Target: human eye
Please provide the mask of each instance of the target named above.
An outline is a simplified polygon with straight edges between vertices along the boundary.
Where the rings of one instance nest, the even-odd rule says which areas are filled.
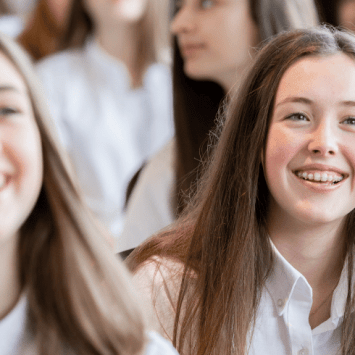
[[[307,116],[301,113],[293,113],[289,115],[288,115],[285,119],[293,121],[308,121],[308,120]]]
[[[202,0],[201,3],[201,7],[204,9],[208,9],[214,6],[215,2],[214,0]]]
[[[355,117],[349,117],[347,118],[341,122],[344,124],[346,124],[355,126]]]
[[[13,115],[19,113],[19,110],[13,107],[7,106],[2,106],[4,107],[0,107],[0,116],[8,116]]]

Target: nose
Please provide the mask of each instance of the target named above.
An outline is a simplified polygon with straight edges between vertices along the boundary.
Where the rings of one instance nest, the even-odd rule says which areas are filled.
[[[184,4],[178,11],[175,15],[172,21],[170,26],[171,32],[175,35],[180,35],[178,34],[189,32],[194,30],[196,26],[194,9],[191,6]]]
[[[316,128],[312,134],[308,147],[309,152],[313,155],[326,156],[331,156],[336,154],[339,150],[338,143],[338,139],[336,135],[336,129],[334,130],[329,124],[323,123]]]

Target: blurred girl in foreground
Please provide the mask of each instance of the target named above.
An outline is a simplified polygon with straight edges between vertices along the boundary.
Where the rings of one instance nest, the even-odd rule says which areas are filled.
[[[240,84],[243,73],[254,57],[255,48],[263,41],[284,30],[308,27],[318,24],[316,11],[313,0],[185,0],[175,2],[175,15],[171,27],[174,37],[173,77],[175,138],[150,160],[142,172],[128,204],[125,225],[121,238],[122,249],[132,249],[155,232],[173,222],[185,207],[187,197],[195,192],[196,181],[199,177],[198,166],[207,151],[208,134],[215,126],[215,120],[218,109],[225,96],[235,86]]]
[[[0,351],[1,355],[26,354],[54,355],[65,354],[175,354],[177,353],[155,333],[146,334],[144,320],[126,270],[109,249],[103,233],[87,210],[76,190],[53,132],[53,126],[50,120],[30,60],[16,44],[0,34],[0,263]]]
[[[355,344],[354,291],[355,209],[355,37],[349,33],[321,28],[295,31],[279,35],[261,50],[249,74],[240,86],[238,94],[232,98],[222,132],[211,161],[199,186],[196,198],[184,215],[171,230],[150,239],[132,253],[129,260],[144,295],[155,306],[156,327],[172,341],[182,355],[283,354],[354,355]]]

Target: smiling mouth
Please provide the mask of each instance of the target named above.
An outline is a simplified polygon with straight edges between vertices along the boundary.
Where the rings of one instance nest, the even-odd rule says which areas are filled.
[[[297,171],[297,170],[293,173],[300,179],[308,181],[312,183],[323,184],[331,185],[335,185],[342,181],[346,178],[345,174],[340,174],[336,173],[319,171],[320,172],[315,172]]]

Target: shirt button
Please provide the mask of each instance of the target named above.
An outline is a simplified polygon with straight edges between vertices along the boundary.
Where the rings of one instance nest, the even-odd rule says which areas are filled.
[[[308,349],[305,348],[301,349],[298,353],[298,355],[308,355],[309,354]]]
[[[284,300],[282,299],[278,299],[277,303],[278,307],[283,308],[284,306]],[[301,355],[303,355],[302,353]]]

